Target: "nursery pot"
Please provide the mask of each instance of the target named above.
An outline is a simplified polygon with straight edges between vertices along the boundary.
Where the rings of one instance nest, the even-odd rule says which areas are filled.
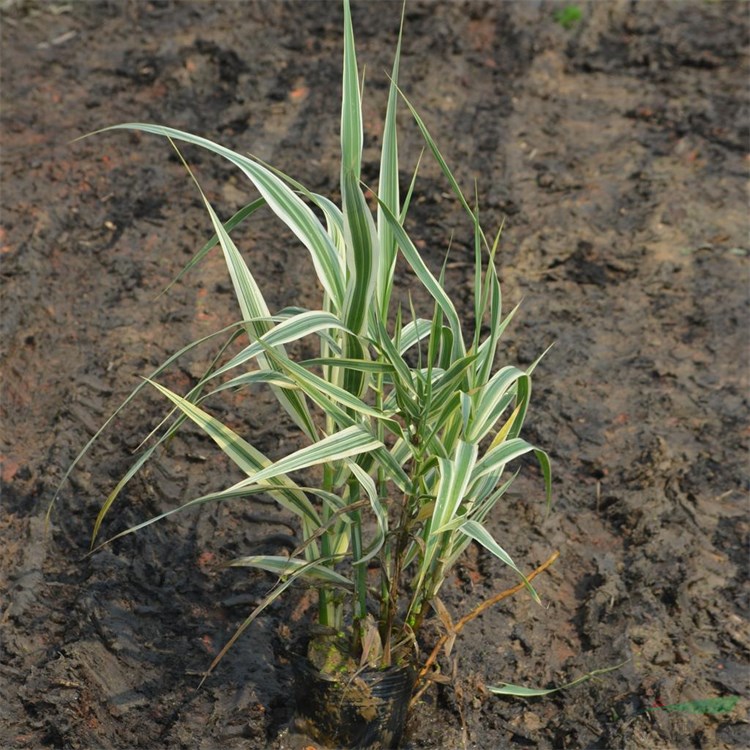
[[[367,750],[386,750],[397,748],[404,730],[410,700],[415,681],[415,672],[411,667],[394,666],[383,670],[367,669],[352,673],[332,675],[321,672],[304,656],[293,659],[296,700],[296,719],[307,734],[328,747]]]

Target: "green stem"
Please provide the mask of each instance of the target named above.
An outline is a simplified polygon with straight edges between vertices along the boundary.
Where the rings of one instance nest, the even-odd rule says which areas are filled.
[[[356,635],[359,629],[359,623],[366,617],[366,607],[367,573],[366,566],[360,562],[364,556],[362,538],[362,522],[360,509],[349,513],[352,523],[352,553],[354,573],[355,596],[354,621],[354,630]],[[349,488],[348,504],[355,504],[359,501],[360,491],[358,482],[354,479],[350,479],[348,484]]]
[[[403,560],[408,541],[408,524],[412,509],[414,497],[406,494],[403,499],[400,521],[398,527],[398,532],[390,577],[390,585],[385,594],[381,608],[381,614],[384,604],[386,611],[381,616],[381,638],[384,646],[382,666],[387,667],[391,665],[392,658],[391,647],[395,612],[398,606],[399,588],[399,583],[402,570]]]
[[[333,597],[333,592],[325,587],[319,588],[318,611],[318,616],[319,624],[325,627],[337,628],[337,610],[336,603]],[[322,534],[320,543],[321,547],[321,554],[324,559],[331,559],[332,553],[329,533]],[[332,486],[333,481],[331,468],[325,464],[324,469],[323,486],[327,489]],[[321,517],[323,524],[327,523],[330,519],[330,510],[326,504],[323,504],[321,511]]]

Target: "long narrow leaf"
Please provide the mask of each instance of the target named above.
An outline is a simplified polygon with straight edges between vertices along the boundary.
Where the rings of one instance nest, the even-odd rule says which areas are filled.
[[[297,451],[281,459],[252,477],[253,482],[261,482],[292,471],[296,471],[325,462],[332,462],[353,456],[382,447],[381,443],[368,432],[361,427],[354,425]]]
[[[243,318],[247,322],[248,330],[256,338],[262,337],[270,329],[266,320],[270,315],[270,311],[260,290],[253,276],[229,235],[219,220],[214,210],[181,154],[175,147],[179,156],[183,161],[200,193],[213,224],[223,252]],[[277,399],[294,421],[311,440],[315,438],[316,430],[303,399],[296,393],[290,393],[277,389],[273,389]],[[260,358],[260,365],[265,364],[264,358]]]
[[[246,441],[225,425],[195,405],[154,381],[150,381],[152,385],[175,404],[182,412],[202,429],[240,469],[251,477],[252,484],[278,477],[285,471],[267,471],[278,464],[268,464],[268,459]],[[308,518],[312,524],[319,524],[319,519],[317,513],[303,493],[293,493],[293,500],[296,511]],[[280,489],[288,489],[288,481],[280,483]],[[265,471],[265,477],[260,477]]]
[[[205,138],[169,127],[145,123],[126,123],[105,128],[98,133],[113,130],[133,130],[155,134],[197,145],[222,156],[240,168],[250,179],[274,212],[298,238],[309,251],[319,279],[326,292],[339,310],[343,307],[344,291],[339,256],[327,233],[313,213],[287,185],[269,170],[249,158]]]
[[[516,396],[518,380],[529,379],[525,372],[513,366],[505,366],[495,373],[478,394],[476,406],[473,412],[473,416],[467,434],[467,438],[472,441],[480,441],[493,427]],[[522,424],[522,420],[516,420],[518,424]]]
[[[430,586],[428,579],[437,562],[439,565],[438,554],[449,539],[441,529],[454,519],[466,492],[477,455],[477,445],[460,441],[454,459],[438,459],[440,470],[440,480],[432,516],[427,528],[427,536],[423,555],[414,589],[417,593],[424,585]],[[425,595],[430,596],[436,592],[428,589]],[[437,586],[443,581],[433,581],[433,585]]]
[[[201,261],[219,242],[218,234],[215,233],[195,254],[163,291],[162,294],[166,292],[173,286],[181,280],[184,275]],[[266,204],[265,199],[259,198],[239,210],[228,220],[223,225],[226,232],[230,233],[234,228],[260,208]]]
[[[494,539],[485,527],[473,520],[469,520],[460,525],[460,531],[467,536],[473,539],[484,547],[504,563],[510,567],[520,576],[524,583],[526,588],[537,603],[541,604],[541,601],[536,591],[523,573],[516,565],[510,556]]]
[[[197,347],[215,338],[228,333],[235,335],[241,330],[243,322],[236,322],[202,338],[190,343],[170,356],[149,374],[146,379],[142,380],[118,406],[77,454],[64,473],[48,506],[45,518],[47,523],[63,486],[76,467],[122,410],[134,399],[147,384],[148,380],[156,378],[183,355]]]
[[[391,81],[384,125],[378,191],[378,197],[394,216],[400,216],[400,205],[397,130],[398,80],[405,9],[405,2],[402,7],[402,13],[398,39],[391,74]],[[385,220],[379,207],[377,219],[377,229],[380,243],[381,253],[377,279],[377,298],[381,320],[387,320],[392,290],[397,253],[397,246],[389,222]]]
[[[256,607],[237,629],[230,639],[222,648],[212,662],[201,681],[201,685],[238,639],[263,611],[275,601],[299,578],[305,574],[307,567],[302,565],[276,584],[269,593]],[[307,566],[316,566],[328,562],[332,562],[332,559],[320,558],[307,563]]]
[[[353,474],[368,497],[370,505],[377,522],[377,534],[375,540],[355,564],[363,565],[373,558],[383,546],[388,530],[388,515],[386,507],[380,498],[374,481],[364,470],[353,461],[349,461],[348,465]]]
[[[301,339],[305,336],[313,334],[322,334],[331,329],[348,332],[348,330],[333,313],[317,310],[313,310],[300,313],[282,322],[270,330],[258,340],[240,352],[229,362],[215,371],[214,377],[218,377],[264,354],[267,349],[272,348]]]
[[[269,356],[277,362],[278,367],[286,371],[292,380],[302,387],[306,393],[312,394],[314,392],[321,394],[356,412],[378,419],[384,419],[389,416],[375,407],[370,406],[353,394],[316,375],[292,360],[277,358],[274,353],[270,351]]]
[[[452,188],[454,193],[473,223],[476,223],[476,217],[474,212],[469,205],[456,180],[421,117],[405,95],[399,90],[400,94],[410,111],[426,143],[440,167]],[[487,244],[480,227],[479,228],[483,241]]]
[[[510,461],[534,450],[534,446],[523,439],[519,438],[510,438],[489,449],[477,463],[474,470],[473,479],[477,479],[487,474],[497,470]]]
[[[465,353],[459,317],[451,300],[443,288],[424,262],[419,252],[397,219],[383,203],[379,202],[384,217],[391,227],[397,243],[402,253],[418,278],[428,292],[438,304],[445,315],[454,337],[454,344],[453,355],[458,358]]]
[[[256,555],[237,558],[228,563],[228,567],[252,567],[276,574],[280,577],[285,577],[299,570],[299,577],[308,582],[335,586],[350,590],[354,587],[352,582],[347,578],[324,565],[294,558],[268,555]]]
[[[529,688],[508,683],[502,683],[497,686],[487,686],[487,689],[494,694],[519,697],[538,697],[548,695],[571,688],[587,681],[599,675],[608,673],[622,668],[628,662],[626,661],[611,667],[594,670],[568,683],[558,687],[549,689],[543,689]]]

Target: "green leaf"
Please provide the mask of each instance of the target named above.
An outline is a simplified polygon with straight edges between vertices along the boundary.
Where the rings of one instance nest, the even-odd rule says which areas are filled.
[[[524,583],[526,588],[537,603],[541,604],[541,601],[537,593],[531,584],[522,572],[516,565],[510,556],[494,539],[484,526],[473,520],[466,520],[459,528],[461,532],[475,541],[484,547],[504,563],[510,567],[520,576]]]
[[[186,265],[168,285],[162,293],[164,293],[177,283],[184,275],[201,261],[219,242],[219,236],[215,233],[196,253]],[[228,233],[257,210],[266,204],[265,199],[259,198],[239,210],[228,220],[223,224],[224,230]]]
[[[376,362],[369,360],[359,360],[343,357],[319,357],[301,361],[299,365],[307,369],[317,366],[323,366],[343,368],[365,372],[372,374],[380,374],[391,375],[395,372],[395,368],[390,364],[383,362]]]
[[[375,286],[376,272],[379,260],[379,246],[373,219],[359,184],[358,177],[351,172],[342,173],[342,196],[344,208],[344,232],[347,254],[347,267],[348,277],[344,311],[344,319],[348,328],[356,334],[364,333],[368,322],[370,308]]]
[[[287,358],[279,358],[271,351],[268,355],[276,362],[278,367],[286,371],[292,380],[320,405],[325,403],[319,398],[322,395],[336,402],[353,411],[378,419],[383,419],[389,416],[378,408],[370,406],[356,396],[344,389],[311,372],[299,364]],[[338,416],[339,412],[334,412],[331,416]]]
[[[483,234],[477,224],[475,212],[471,208],[465,198],[455,178],[429,132],[423,120],[407,98],[399,88],[399,93],[409,109],[427,145],[448,181],[454,193],[469,217],[482,235],[482,240],[486,244]]]
[[[488,338],[483,342],[484,346],[479,344],[479,336],[485,312],[483,306],[477,317],[475,337],[473,349],[479,353],[479,359],[477,366],[477,376],[475,385],[480,386],[485,384],[490,378],[490,373],[494,363],[498,343],[503,331],[501,315],[502,296],[498,277],[494,267],[494,260],[491,256],[484,288],[486,298],[483,304],[489,308],[489,319],[488,323],[490,332]],[[507,319],[505,325],[509,322],[512,314]]]
[[[554,20],[562,27],[566,30],[572,29],[583,17],[583,12],[579,6],[575,5],[567,5],[562,8],[559,8],[554,11],[553,16]]]
[[[655,711],[680,712],[707,715],[713,715],[727,713],[733,710],[741,697],[735,695],[733,696],[724,696],[715,698],[701,699],[679,703],[660,706],[652,706],[645,709],[645,711]]]
[[[242,634],[257,618],[269,606],[281,596],[285,590],[291,586],[297,579],[303,576],[309,566],[316,566],[328,562],[333,562],[329,559],[318,559],[307,563],[307,567],[302,565],[279,581],[237,629],[229,640],[222,648],[209,667],[200,684],[201,685]]]
[[[432,321],[425,319],[419,318],[404,325],[401,332],[398,344],[398,351],[402,355],[413,346],[424,339],[430,334],[432,327]]]
[[[379,244],[373,219],[359,185],[363,139],[361,105],[356,55],[349,2],[344,1],[344,47],[341,125],[341,185],[346,253],[347,284],[343,319],[352,333],[361,334],[366,330],[368,314],[375,284],[379,252]],[[358,384],[362,377],[358,374],[354,379]]]
[[[280,556],[262,555],[239,557],[228,563],[228,567],[251,567],[267,571],[283,577],[298,571],[301,578],[311,583],[330,585],[352,590],[354,586],[350,580],[328,567],[317,562],[312,563],[308,561]]]
[[[177,152],[191,176],[202,197],[210,216],[221,245],[243,318],[247,322],[248,332],[256,338],[263,336],[269,329],[268,317],[270,313],[264,298],[254,278],[229,235],[219,220],[214,210],[181,154],[176,148]],[[274,389],[277,400],[308,437],[313,440],[316,434],[316,430],[303,399],[296,393],[287,393],[282,390]],[[265,365],[265,359],[259,358],[260,365]]]
[[[278,388],[289,388],[296,389],[297,385],[291,378],[275,370],[264,369],[250,372],[237,376],[213,389],[206,397],[215,395],[222,391],[252,385],[263,384],[272,385]]]
[[[383,134],[378,191],[378,196],[380,200],[394,216],[400,216],[399,174],[397,131],[398,78],[405,9],[404,2],[398,39],[392,70]],[[377,228],[381,250],[381,254],[376,285],[380,316],[384,321],[388,318],[397,254],[397,245],[390,225],[378,207]]]
[[[242,365],[250,360],[261,356],[270,348],[276,348],[284,344],[298,340],[308,335],[324,332],[333,329],[349,332],[335,315],[329,312],[314,310],[300,313],[282,322],[267,332],[257,341],[253,343],[240,352],[226,364],[215,371],[212,377],[218,377]]]
[[[439,282],[425,264],[419,252],[397,219],[383,203],[379,202],[384,217],[390,225],[399,248],[419,280],[437,303],[445,315],[454,337],[453,357],[457,358],[465,354],[462,337],[460,320],[452,301]]]
[[[111,507],[122,490],[132,478],[150,458],[158,445],[158,443],[144,452],[130,467],[126,473],[122,476],[117,484],[105,500],[98,513],[93,527],[90,546],[93,551],[95,543],[101,529],[102,524]]]
[[[626,661],[611,667],[594,670],[576,679],[571,682],[556,688],[548,689],[542,689],[528,688],[508,683],[502,683],[498,686],[487,686],[487,689],[494,694],[521,697],[539,697],[565,690],[585,682],[599,675],[608,673],[622,668],[628,662]]]
[[[370,505],[377,522],[377,535],[371,546],[357,562],[358,565],[362,565],[372,559],[382,549],[388,530],[388,516],[387,509],[380,498],[374,481],[364,470],[353,461],[349,461],[348,465],[357,481],[368,497]]]
[[[271,464],[265,456],[230,429],[219,421],[195,405],[154,381],[150,381],[153,386],[169,399],[189,418],[201,428],[238,467],[252,478],[248,484],[261,482],[260,474],[266,472],[265,479],[278,478],[283,472],[267,471],[278,464]],[[294,491],[294,484],[287,478],[281,478],[278,484],[286,505],[315,525],[319,525],[320,521],[317,513],[303,493]]]
[[[341,159],[342,173],[352,173],[357,180],[360,174],[363,134],[358,73],[350,6],[349,0],[344,0],[344,45],[342,102],[341,117]]]
[[[246,485],[239,489],[232,487],[195,498],[189,501],[130,527],[116,534],[101,544],[96,549],[172,516],[211,502],[220,502],[248,497],[258,494],[267,494],[274,499],[283,507],[287,508],[302,519],[304,525],[309,519],[307,515],[300,510],[300,503],[296,501],[297,497],[306,493],[321,496],[328,505],[333,508],[338,508],[341,502],[339,498],[316,488],[300,487],[287,478],[286,482],[270,480],[268,484],[252,485]],[[306,528],[309,533],[315,526],[308,523]],[[291,503],[288,498],[294,498]]]
[[[430,412],[434,412],[439,409],[454,395],[457,390],[461,390],[460,386],[464,384],[466,372],[476,359],[476,355],[471,355],[457,359],[453,362],[449,369],[439,375],[436,379],[433,385],[433,392],[432,401],[430,405]]]
[[[344,285],[340,258],[327,233],[308,206],[274,173],[251,159],[205,138],[169,127],[145,123],[125,123],[105,128],[98,132],[114,130],[133,130],[155,134],[196,145],[220,155],[240,168],[253,183],[273,211],[288,227],[309,251],[320,282],[338,310],[342,310],[344,297]]]
[[[467,439],[471,441],[480,441],[489,433],[516,396],[518,381],[522,379],[528,380],[528,375],[523,371],[513,366],[507,366],[502,368],[482,387],[475,399],[476,403],[467,432]],[[522,425],[522,413],[519,419],[514,420],[516,424]]]
[[[371,435],[368,431],[357,425],[353,425],[280,459],[256,474],[251,479],[253,483],[266,481],[273,477],[296,471],[326,462],[333,462],[383,447],[381,443]]]
[[[418,593],[425,583],[429,586],[429,576],[436,571],[434,566],[439,567],[438,555],[449,540],[450,532],[445,533],[444,528],[450,524],[456,516],[467,489],[478,451],[477,445],[459,441],[454,459],[438,458],[439,480],[433,513],[426,529],[427,533],[425,547],[414,589]],[[433,580],[432,585],[436,588],[443,582],[439,580]],[[435,593],[432,589],[425,592],[428,597]]]
[[[76,456],[63,475],[48,506],[44,522],[49,522],[54,506],[64,484],[79,463],[115,418],[140,392],[147,385],[148,379],[141,381],[107,419]],[[154,370],[150,373],[149,378],[155,378],[187,352],[216,337],[230,333],[229,341],[224,346],[228,346],[241,332],[242,323],[235,323],[207,336],[190,343],[168,358]],[[139,458],[117,485],[115,489],[106,500],[96,520],[91,542],[93,545],[104,517],[123,488],[152,454],[153,448],[148,450],[148,456]],[[158,441],[157,446],[174,434],[184,418],[180,417],[172,426]],[[190,393],[198,393],[203,386],[203,379]]]
[[[534,446],[520,438],[513,438],[506,441],[489,451],[477,462],[472,477],[472,481],[476,481],[488,474],[497,474],[501,473],[506,464],[513,460],[534,450]]]

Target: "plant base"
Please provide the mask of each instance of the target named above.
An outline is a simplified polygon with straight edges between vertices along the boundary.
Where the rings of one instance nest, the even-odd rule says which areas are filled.
[[[409,703],[415,680],[415,671],[409,667],[392,667],[385,670],[366,669],[353,674],[329,675],[321,672],[305,658],[300,657],[294,661],[296,702],[296,722],[309,736],[330,747],[365,750],[389,750],[398,746],[404,731]]]

